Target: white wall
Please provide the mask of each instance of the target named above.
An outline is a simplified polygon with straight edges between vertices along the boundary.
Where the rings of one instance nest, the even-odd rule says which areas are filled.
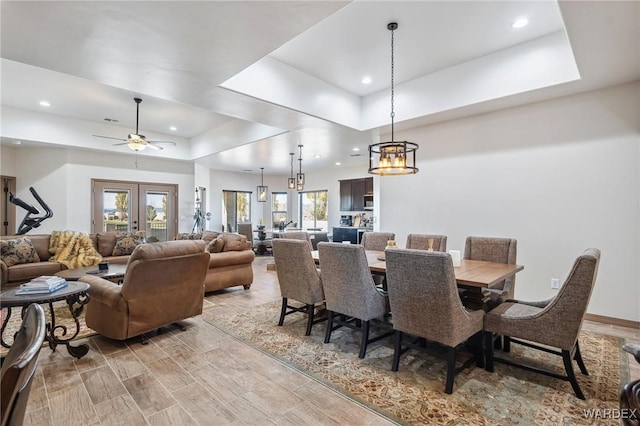
[[[3,168],[5,174],[5,158],[13,157],[14,164],[13,173],[10,172],[11,166],[7,166],[8,174],[16,177],[16,195],[25,201],[38,207],[37,203],[28,189],[31,185],[54,212],[53,217],[46,220],[33,233],[49,233],[54,230],[67,229],[91,233],[91,179],[106,179],[127,181],[178,184],[179,231],[185,232],[191,229],[193,212],[194,188],[193,163],[142,157],[128,155],[108,154],[82,150],[61,148],[23,148],[17,149],[1,146]],[[17,223],[21,221],[25,211],[18,208],[16,212]],[[137,160],[138,169],[135,164]]]
[[[0,175],[9,176],[15,176],[16,172],[15,162],[16,152],[16,148],[7,145],[3,145],[0,150]]]
[[[405,131],[396,135],[396,140],[408,140],[419,144],[419,173],[412,176],[380,178],[379,183],[380,198],[380,229],[395,232],[402,246],[408,233],[440,233],[448,235],[448,249],[463,249],[466,235],[512,237],[518,239],[518,262],[526,268],[516,276],[516,297],[528,300],[544,299],[555,293],[550,288],[550,278],[557,277],[563,281],[575,259],[585,248],[596,247],[602,251],[599,272],[588,313],[640,321],[640,83],[634,83]]]

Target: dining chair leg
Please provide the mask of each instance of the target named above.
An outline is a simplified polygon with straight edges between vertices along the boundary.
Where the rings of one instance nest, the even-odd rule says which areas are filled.
[[[502,335],[496,335],[494,339],[494,349],[498,349],[496,350],[502,349]]]
[[[370,322],[369,320],[365,321],[362,321],[362,326],[361,330],[362,330],[361,344],[359,356],[360,359],[364,358],[366,353],[367,346],[369,334]]]
[[[570,351],[566,350],[562,350],[562,356],[565,368],[569,382],[570,382],[574,392],[579,399],[586,400],[577,381],[572,364],[572,359]]]
[[[510,352],[510,347],[511,341],[509,336],[504,335],[502,338],[503,342],[503,352]]]
[[[483,332],[481,331],[472,336],[475,344],[475,352],[474,359],[475,357],[476,366],[480,368],[484,368],[485,362],[484,343]]]
[[[325,336],[324,343],[329,343],[332,330],[333,326],[333,320],[334,312],[330,310],[327,310],[327,323]]]
[[[288,300],[287,298],[283,297],[282,299],[282,303],[281,312],[278,324],[278,326],[282,326],[283,324],[286,313],[286,311]]]
[[[585,375],[589,375],[589,374],[583,361],[580,350],[578,341],[576,344],[574,357],[580,369],[581,373]]]
[[[311,333],[311,331],[314,319],[315,307],[313,304],[308,304],[307,303],[306,308],[308,315],[308,321],[305,336],[309,336]]]
[[[392,371],[398,371],[399,365],[399,361],[401,354],[401,344],[403,336],[403,332],[396,330],[394,332],[394,354],[392,364]]]
[[[450,394],[452,393],[454,381],[455,374],[455,370],[456,350],[454,347],[448,347],[447,358],[447,375],[446,380],[445,393]]]
[[[494,372],[494,348],[493,344],[494,340],[493,333],[485,331],[484,333],[485,337],[485,358],[486,356],[485,365],[485,370],[489,372]]]

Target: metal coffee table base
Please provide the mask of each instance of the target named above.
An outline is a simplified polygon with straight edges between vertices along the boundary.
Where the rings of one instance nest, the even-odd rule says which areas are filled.
[[[86,283],[69,283],[68,287],[47,295],[16,296],[13,291],[6,292],[2,293],[2,298],[1,302],[2,306],[7,308],[7,314],[1,326],[0,341],[3,347],[8,348],[12,347],[4,339],[4,331],[11,317],[13,307],[21,307],[21,317],[23,317],[27,306],[32,303],[47,304],[49,308],[50,316],[50,322],[47,323],[45,337],[51,350],[54,351],[58,345],[65,345],[69,354],[76,358],[80,358],[87,354],[89,350],[88,344],[82,344],[75,346],[71,345],[71,341],[77,337],[80,331],[80,325],[79,318],[85,306],[89,301],[88,291],[89,287]],[[56,317],[53,305],[53,301],[65,300],[74,321],[75,331],[62,324],[56,324]]]

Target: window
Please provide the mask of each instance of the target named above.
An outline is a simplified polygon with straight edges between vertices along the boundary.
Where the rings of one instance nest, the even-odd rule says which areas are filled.
[[[272,220],[274,229],[281,221],[288,222],[287,215],[287,192],[272,192]]]
[[[222,223],[225,224],[225,231],[229,232],[233,232],[237,231],[237,224],[251,222],[251,198],[252,192],[238,191],[229,191],[223,190]]]
[[[321,191],[299,192],[299,215],[302,229],[318,228],[328,230],[328,219],[327,215],[328,209],[328,192],[325,190]]]

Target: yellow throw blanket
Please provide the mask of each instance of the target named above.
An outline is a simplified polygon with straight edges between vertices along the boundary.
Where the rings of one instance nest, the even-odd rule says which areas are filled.
[[[64,264],[68,269],[97,265],[102,259],[101,255],[96,251],[88,234],[74,231],[53,231],[50,238],[49,251],[53,256],[48,260]]]

